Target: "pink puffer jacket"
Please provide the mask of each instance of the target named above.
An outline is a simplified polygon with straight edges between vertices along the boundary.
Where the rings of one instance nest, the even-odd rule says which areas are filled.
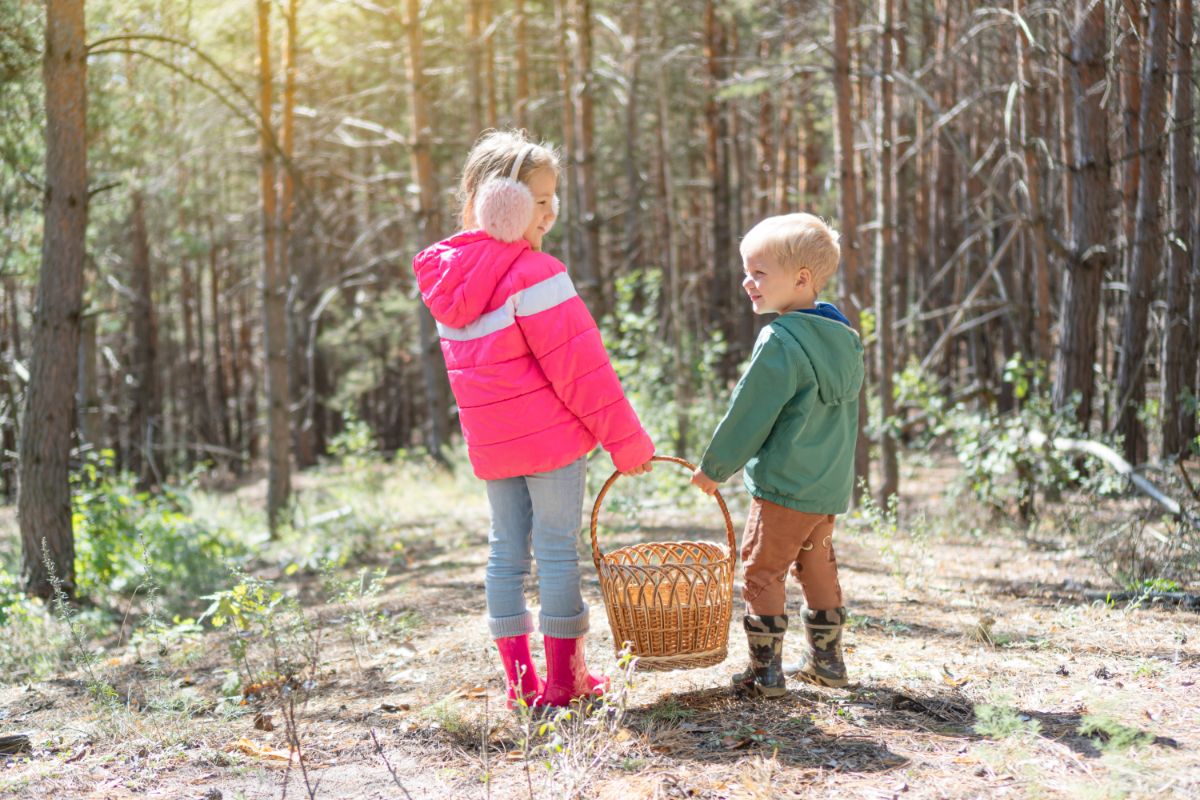
[[[622,390],[593,319],[576,292],[563,264],[551,256],[531,250],[527,242],[502,243],[481,230],[462,232],[419,253],[413,263],[422,297],[435,319],[474,474],[488,481],[562,468],[601,443],[619,470],[629,470],[652,457],[654,447]]]

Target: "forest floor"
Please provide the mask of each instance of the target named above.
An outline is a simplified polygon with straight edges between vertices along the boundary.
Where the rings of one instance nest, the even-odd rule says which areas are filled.
[[[746,657],[736,600],[726,662],[712,668],[662,673],[635,672],[629,685],[620,679],[588,544],[580,537],[585,593],[593,612],[587,655],[592,666],[618,676],[614,703],[541,731],[547,719],[505,711],[502,674],[486,631],[483,596],[487,509],[482,486],[375,464],[368,480],[328,472],[299,476],[300,493],[335,508],[349,496],[371,504],[376,526],[341,575],[353,578],[361,566],[387,568],[386,577],[335,602],[318,600],[319,573],[286,566],[303,543],[278,544],[252,571],[299,601],[319,658],[311,682],[284,693],[230,688],[230,680],[280,660],[264,640],[223,628],[176,626],[176,638],[129,642],[129,634],[100,643],[102,658],[86,667],[67,659],[55,676],[0,686],[0,734],[27,732],[33,752],[0,759],[0,796],[27,798],[620,798],[1163,798],[1200,798],[1200,627],[1196,611],[1095,599],[1113,584],[1087,555],[1087,547],[1048,521],[1031,531],[1004,523],[962,498],[951,466],[928,465],[906,475],[904,505],[895,531],[877,516],[849,515],[835,536],[851,621],[845,639],[852,684],[842,691],[795,685],[781,701],[737,699],[727,682]],[[675,477],[663,464],[642,500],[615,498],[605,536],[609,546],[640,541],[720,536],[720,519],[697,493],[649,496]],[[257,481],[197,504],[193,514],[233,515],[260,502],[264,488]],[[288,751],[286,697],[292,698],[304,767]],[[322,518],[309,540],[333,537],[337,510]],[[736,528],[744,519],[745,497],[730,490]],[[97,680],[114,688],[116,701],[96,699]],[[11,509],[5,509],[0,534],[14,535]],[[605,475],[604,461],[595,461],[590,492]],[[330,486],[357,484],[358,495],[339,495]],[[801,632],[791,631],[785,648],[794,656]]]

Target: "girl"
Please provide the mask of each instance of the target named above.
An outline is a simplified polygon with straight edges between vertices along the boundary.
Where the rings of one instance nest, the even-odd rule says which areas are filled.
[[[620,387],[596,326],[560,261],[539,251],[543,238],[557,218],[558,159],[549,147],[531,142],[522,131],[487,131],[468,155],[460,186],[462,232],[424,250],[413,261],[421,296],[435,319],[474,474],[486,482],[491,511],[490,550],[485,582],[489,629],[498,647],[507,677],[509,708],[515,703],[562,706],[579,697],[602,694],[607,682],[588,673],[583,637],[588,629],[588,612],[580,592],[576,536],[581,525],[587,453],[599,442],[610,454],[617,469],[629,475],[648,471],[654,447]],[[547,678],[543,685],[532,662],[529,647],[532,617],[526,608],[523,584],[530,572],[531,550],[537,561],[541,605],[539,624],[545,643]]]

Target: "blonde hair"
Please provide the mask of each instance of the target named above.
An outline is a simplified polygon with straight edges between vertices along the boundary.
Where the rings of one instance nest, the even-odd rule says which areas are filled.
[[[488,179],[509,176],[518,159],[524,154],[516,179],[526,184],[535,172],[545,169],[551,170],[557,175],[560,168],[559,156],[553,146],[532,140],[524,129],[497,130],[493,129],[483,132],[472,147],[463,170],[456,197],[460,205],[460,222],[465,228],[473,225],[473,203],[478,190]]]
[[[745,236],[740,245],[740,252],[743,258],[754,255],[764,255],[778,267],[795,271],[806,268],[812,273],[814,286],[819,290],[837,270],[840,259],[839,235],[819,218],[809,213],[794,213],[766,218],[754,226]]]

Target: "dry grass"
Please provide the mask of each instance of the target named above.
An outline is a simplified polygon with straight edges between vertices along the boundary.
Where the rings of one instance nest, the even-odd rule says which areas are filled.
[[[1132,798],[1200,796],[1200,634],[1194,612],[1091,603],[1084,593],[1110,584],[1080,546],[1043,525],[1030,536],[974,511],[948,488],[948,469],[930,468],[911,478],[903,519],[926,522],[904,522],[899,535],[882,537],[863,521],[845,519],[837,536],[844,588],[853,618],[846,639],[853,684],[846,690],[796,688],[780,702],[741,702],[724,687],[744,656],[736,613],[729,661],[712,669],[635,676],[623,717],[577,721],[554,753],[552,734],[504,710],[501,674],[486,634],[482,595],[487,513],[483,492],[466,481],[380,474],[356,557],[392,565],[380,594],[365,602],[388,619],[353,646],[348,631],[355,608],[321,603],[315,574],[283,575],[286,553],[269,551],[262,572],[298,593],[322,636],[318,678],[298,710],[300,741],[320,797],[543,798],[766,798],[834,796],[856,798]],[[221,687],[233,666],[223,632],[204,634],[189,662],[110,648],[102,668],[124,702],[110,709],[90,699],[80,676],[65,665],[58,679],[0,689],[0,732],[29,731],[35,744],[33,756],[0,761],[0,794],[31,798],[201,797],[216,788],[223,798],[283,797],[306,797],[299,769],[287,766],[286,731],[270,696],[261,701],[276,729],[255,728],[256,708],[224,702]],[[617,512],[606,540],[614,544],[719,531],[709,508],[690,502],[646,509],[635,529]],[[588,654],[592,664],[615,672],[613,652],[594,576],[584,581],[594,614]],[[313,514],[357,496],[336,474],[303,478],[306,496],[323,498]],[[255,483],[211,503],[212,512],[250,515],[261,486]]]

